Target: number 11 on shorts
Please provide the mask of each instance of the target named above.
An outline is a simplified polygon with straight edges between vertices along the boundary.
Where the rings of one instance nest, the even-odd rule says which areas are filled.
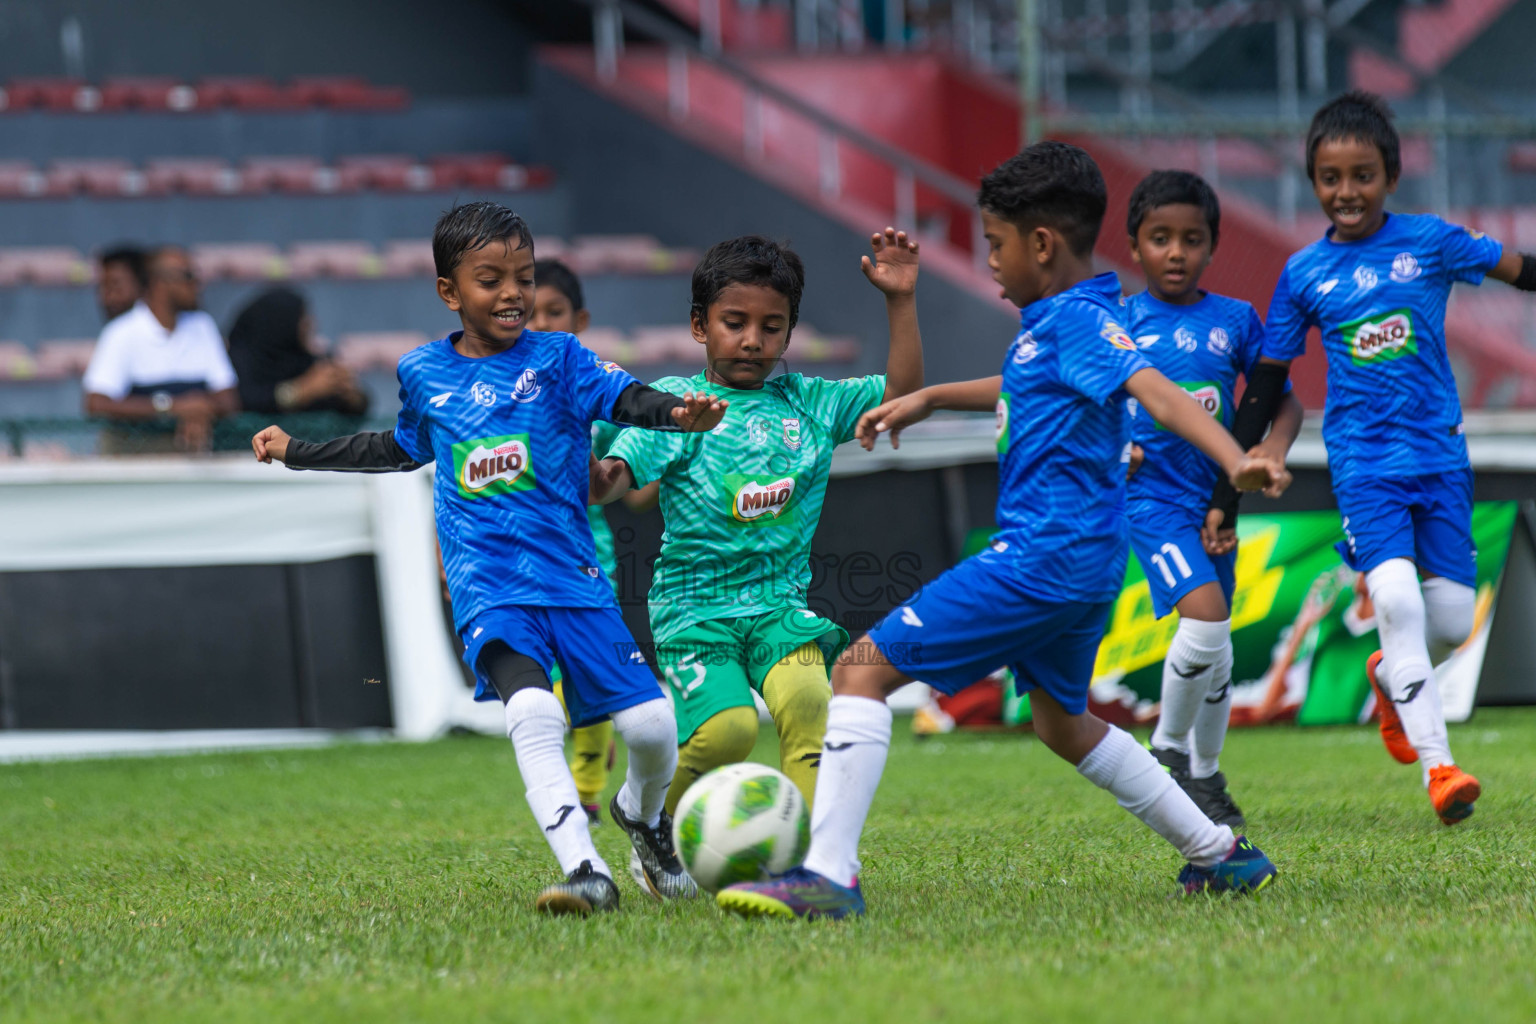
[[[1150,559],[1153,564],[1157,566],[1167,585],[1171,587],[1176,585],[1177,581],[1167,562],[1171,559],[1181,578],[1186,580],[1192,577],[1192,570],[1179,548],[1174,544],[1170,542],[1162,545],[1159,553],[1153,554]]]

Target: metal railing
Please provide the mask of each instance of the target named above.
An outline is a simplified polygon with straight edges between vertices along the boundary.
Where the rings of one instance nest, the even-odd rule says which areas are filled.
[[[702,62],[734,79],[742,89],[742,155],[748,162],[760,161],[765,151],[765,104],[770,104],[812,125],[817,137],[817,192],[823,200],[833,204],[846,197],[841,148],[848,146],[886,165],[894,175],[891,209],[895,224],[916,231],[919,186],[969,211],[972,264],[978,273],[987,274],[987,248],[982,237],[981,216],[975,205],[976,185],[841,121],[763,77],[742,62],[719,50],[717,10],[714,42],[706,31],[700,39],[673,23],[628,0],[582,0],[594,13],[595,72],[600,80],[610,84],[617,79],[626,29],[632,29],[667,47],[666,113],[676,122],[686,122],[692,114],[689,78],[694,62]],[[712,5],[706,0],[700,11]]]

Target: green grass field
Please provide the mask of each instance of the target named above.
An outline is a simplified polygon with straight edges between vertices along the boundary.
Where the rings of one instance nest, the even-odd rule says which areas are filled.
[[[1418,785],[1418,770],[1391,762],[1371,729],[1236,731],[1224,764],[1250,820],[1249,834],[1281,867],[1279,882],[1255,899],[1170,899],[1178,857],[1033,738],[1001,734],[912,742],[903,719],[864,842],[866,920],[809,926],[726,918],[709,902],[664,907],[644,900],[626,877],[622,912],[588,921],[536,917],[531,900],[556,871],[526,808],[509,744],[469,737],[422,745],[350,745],[315,751],[0,766],[0,1020],[207,1020],[830,1021],[1436,1021],[1533,1021],[1536,1004],[1536,711],[1486,711],[1452,733],[1453,746],[1486,787],[1475,818],[1454,830],[1438,825]],[[626,862],[623,836],[608,824],[596,841],[614,866]],[[770,733],[757,756],[772,761]]]

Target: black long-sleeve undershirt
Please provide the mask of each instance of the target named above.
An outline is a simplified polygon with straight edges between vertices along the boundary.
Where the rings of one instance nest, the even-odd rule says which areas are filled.
[[[319,443],[290,439],[284,461],[290,469],[365,472],[373,473],[414,471],[424,465],[412,458],[396,440],[393,428],[380,432],[362,432]],[[680,429],[670,412],[686,404],[680,397],[636,382],[626,388],[614,402],[611,418],[613,422],[647,429],[676,431]]]

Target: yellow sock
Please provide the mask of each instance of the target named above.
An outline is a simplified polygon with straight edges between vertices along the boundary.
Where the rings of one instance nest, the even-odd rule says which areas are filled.
[[[715,768],[744,761],[752,752],[759,734],[758,714],[755,706],[729,708],[714,715],[705,721],[679,750],[678,767],[665,801],[665,809],[669,815],[673,813],[686,789],[702,775]]]
[[[581,802],[585,805],[598,804],[609,779],[608,754],[615,733],[611,720],[594,725],[573,730],[573,747],[574,757],[571,768]],[[556,680],[553,684],[553,692],[565,708],[562,681]]]
[[[799,788],[809,808],[813,800],[826,726],[831,689],[820,646],[807,642],[768,671],[761,690],[779,736],[781,769]]]

